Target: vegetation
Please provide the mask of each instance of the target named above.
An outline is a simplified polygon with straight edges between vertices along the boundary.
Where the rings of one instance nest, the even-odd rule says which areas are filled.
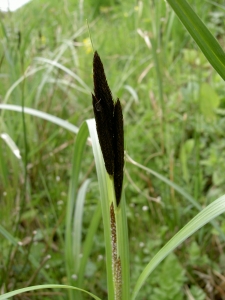
[[[129,249],[132,291],[139,276],[154,255],[189,221],[202,209],[225,193],[225,90],[222,64],[220,69],[215,71],[179,20],[167,2],[146,0],[137,2],[104,0],[72,1],[34,0],[14,13],[1,13],[0,86],[0,104],[18,105],[23,112],[1,108],[0,123],[0,201],[1,205],[0,232],[0,279],[1,293],[36,285],[48,284],[77,286],[107,300],[107,286],[103,224],[101,216],[99,187],[96,174],[95,163],[89,141],[85,144],[88,131],[83,122],[93,117],[91,93],[93,89],[92,67],[93,51],[90,37],[103,62],[109,85],[115,98],[119,97],[123,109],[125,133],[125,165],[124,188],[129,236]],[[225,223],[223,217],[218,217],[184,242],[157,267],[140,290],[136,299],[166,300],[171,299],[225,299],[224,288],[225,257],[223,253],[225,237],[224,231]],[[189,3],[224,49],[225,45],[224,35],[225,6],[223,0],[202,2],[189,0]],[[54,289],[29,291],[22,295],[22,299],[90,299],[90,295],[61,289],[54,285]],[[33,113],[22,107],[34,109]],[[90,131],[93,123],[88,122]],[[68,120],[73,126],[62,120]],[[76,209],[73,215],[75,199]],[[70,225],[74,221],[74,230]]]

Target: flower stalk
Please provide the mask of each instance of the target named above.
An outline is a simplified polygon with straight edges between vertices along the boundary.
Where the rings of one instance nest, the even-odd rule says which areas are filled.
[[[121,208],[121,198],[123,182],[124,154],[124,141],[123,118],[121,105],[119,99],[114,103],[110,89],[107,82],[102,62],[97,52],[94,53],[93,66],[94,94],[92,94],[92,101],[96,124],[96,128],[106,170],[109,175],[109,180],[113,186],[112,196],[109,200],[109,207],[111,244],[112,260],[112,267],[114,291],[114,300],[122,300],[122,269],[121,258],[119,254],[117,214],[120,214]]]

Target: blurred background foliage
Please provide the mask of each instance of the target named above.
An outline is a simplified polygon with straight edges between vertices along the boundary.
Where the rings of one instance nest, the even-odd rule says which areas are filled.
[[[93,52],[90,34],[94,49],[98,51],[103,61],[107,78],[115,99],[120,97],[124,114],[126,151],[134,160],[163,175],[187,191],[203,207],[225,193],[225,86],[223,80],[214,71],[166,2],[150,0],[136,1],[91,0],[87,1],[68,0],[54,1],[34,0],[15,12],[1,13],[0,41],[0,102],[34,108],[66,120],[79,127],[84,120],[93,117],[91,99],[92,83],[92,62]],[[10,236],[0,238],[0,285],[3,292],[33,284],[54,283],[67,283],[64,252],[65,215],[70,174],[74,134],[49,122],[27,115],[23,118],[21,113],[1,110],[0,121],[0,134],[7,133],[15,143],[20,151],[22,159],[16,157],[2,138],[0,142],[0,186],[1,224]],[[130,240],[131,275],[133,284],[143,268],[160,247],[197,213],[197,209],[164,183],[127,162],[125,168],[125,189]],[[225,299],[224,286],[225,257],[223,253],[224,239],[211,225],[207,225],[186,242],[163,262],[141,291],[139,299],[181,299]],[[84,287],[106,300],[106,289],[103,232],[101,223],[86,270]],[[225,49],[225,1],[203,1],[189,0],[190,4]],[[91,149],[87,146],[80,177],[80,184],[88,177],[92,179],[86,198],[83,220],[83,238],[86,234],[94,210],[99,199],[99,194]],[[66,293],[49,291],[44,294],[37,293],[31,299],[66,299]],[[30,253],[40,265],[34,267],[27,258]],[[215,221],[225,231],[224,216]],[[18,251],[17,240],[23,242],[23,251]]]

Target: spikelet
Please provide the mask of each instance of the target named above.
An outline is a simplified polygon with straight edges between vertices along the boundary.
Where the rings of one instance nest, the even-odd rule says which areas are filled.
[[[114,104],[111,92],[108,85],[105,74],[103,65],[99,56],[97,52],[95,52],[93,62],[93,72],[94,90],[94,94],[92,94],[92,101],[93,107],[96,123],[97,132],[101,148],[106,169],[109,175],[113,176],[114,180],[114,186],[117,206],[119,205],[121,196],[123,180],[124,156],[124,142],[123,119],[121,104],[118,98],[115,105]]]
[[[123,121],[123,117],[121,105],[119,99],[117,99],[114,110],[114,163],[114,186],[116,198],[117,206],[119,205],[121,197],[123,180],[124,158],[124,138]]]
[[[114,169],[114,163],[113,140],[113,122],[114,104],[111,92],[108,85],[105,75],[103,65],[97,52],[95,52],[93,62],[93,71],[94,87],[94,91],[95,95],[92,95],[93,103],[93,108],[95,116],[97,131],[106,169],[109,175],[113,175]]]

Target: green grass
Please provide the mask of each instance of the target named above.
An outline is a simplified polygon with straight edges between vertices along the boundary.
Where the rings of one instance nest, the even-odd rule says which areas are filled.
[[[225,158],[224,154],[225,138],[225,93],[224,81],[210,65],[202,53],[166,2],[145,0],[137,4],[131,1],[109,2],[99,1],[99,6],[93,7],[93,1],[33,1],[15,13],[1,15],[0,40],[0,103],[33,108],[33,115],[2,109],[0,119],[0,134],[7,133],[19,149],[22,159],[18,159],[1,137],[0,142],[0,202],[1,206],[0,283],[2,293],[33,285],[50,284],[75,285],[92,293],[103,299],[107,299],[105,254],[103,228],[99,205],[100,199],[92,150],[86,143],[86,131],[77,136],[76,131],[84,121],[93,117],[91,102],[92,80],[92,53],[86,21],[88,19],[93,44],[103,60],[108,82],[115,98],[119,97],[123,106],[125,129],[125,151],[138,165],[126,161],[124,182],[129,233],[131,284],[132,291],[140,275],[153,256],[189,221],[203,208],[225,193]],[[223,299],[223,293],[216,287],[223,284],[221,276],[224,272],[223,235],[225,223],[220,216],[211,224],[205,226],[182,244],[154,272],[140,290],[137,299],[169,299],[207,299]],[[223,1],[203,1],[188,1],[224,49],[224,21],[225,7]],[[75,240],[70,240],[70,221],[74,204],[78,187],[80,192],[78,199],[80,217],[77,234],[80,242],[74,244],[76,257],[69,252]],[[64,290],[54,289],[35,292],[33,299],[68,299],[74,295]],[[81,147],[80,160],[77,168],[75,146]],[[221,77],[224,71],[221,62],[217,61]],[[89,295],[75,293],[84,299],[90,299]],[[73,270],[79,270],[79,279]],[[23,246],[18,245],[18,241],[23,241]],[[68,120],[73,126],[61,120]],[[83,254],[81,259],[79,248]]]

